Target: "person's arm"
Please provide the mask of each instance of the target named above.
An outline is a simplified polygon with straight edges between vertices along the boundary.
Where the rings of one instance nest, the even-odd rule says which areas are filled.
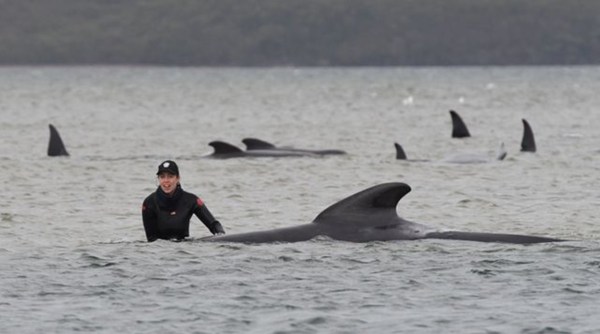
[[[216,234],[225,234],[224,229],[219,221],[214,218],[214,217],[207,207],[200,198],[197,198],[196,203],[196,207],[193,213],[200,219],[213,235]]]
[[[148,242],[152,242],[158,239],[157,216],[155,211],[151,205],[148,197],[144,202],[142,206],[142,218],[146,236]]]

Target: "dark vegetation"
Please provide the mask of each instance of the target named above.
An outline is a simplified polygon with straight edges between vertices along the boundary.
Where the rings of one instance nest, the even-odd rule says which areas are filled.
[[[600,62],[600,1],[596,0],[0,0],[0,64],[141,64],[223,66],[322,66],[451,65],[570,64],[596,64]]]

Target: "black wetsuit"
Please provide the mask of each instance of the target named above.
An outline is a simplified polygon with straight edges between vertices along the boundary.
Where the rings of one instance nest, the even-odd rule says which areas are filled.
[[[212,234],[224,233],[223,227],[213,216],[201,199],[195,195],[184,191],[179,184],[171,198],[164,193],[160,187],[143,201],[142,212],[143,222],[147,239],[150,242],[160,239],[173,239],[180,240],[189,236],[189,225],[192,214],[195,214],[206,226]]]

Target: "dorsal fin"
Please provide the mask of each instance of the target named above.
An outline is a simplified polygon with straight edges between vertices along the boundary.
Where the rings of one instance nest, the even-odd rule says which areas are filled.
[[[245,138],[241,141],[246,145],[248,151],[249,150],[272,149],[276,148],[276,146],[268,142],[255,138]]]
[[[332,205],[320,213],[313,222],[319,224],[351,224],[349,223],[365,224],[376,223],[370,219],[364,219],[364,217],[371,217],[376,212],[380,215],[384,215],[390,219],[397,219],[396,206],[401,198],[411,191],[410,186],[404,183],[395,182],[380,184],[359,192],[344,199]],[[344,217],[344,219],[339,219],[339,217]]]
[[[48,148],[47,152],[48,156],[70,156],[66,149],[62,140],[56,128],[51,124],[49,124],[50,136]]]
[[[212,153],[216,155],[225,154],[232,154],[243,153],[243,151],[239,148],[231,144],[221,141],[213,141],[208,144],[214,148],[214,153]]]
[[[452,120],[452,138],[459,138],[470,137],[470,134],[467,128],[467,127],[460,116],[453,110],[448,111],[450,112]]]
[[[496,159],[499,160],[504,160],[507,155],[507,150],[506,152],[505,146],[503,142],[500,142],[500,144],[497,153]]]
[[[406,160],[407,158],[407,157],[401,145],[397,143],[394,143],[396,151],[396,159],[399,160]]]
[[[524,128],[523,132],[523,136],[521,144],[521,151],[524,152],[536,152],[536,146],[533,132],[528,122],[524,119],[522,119],[523,124]]]

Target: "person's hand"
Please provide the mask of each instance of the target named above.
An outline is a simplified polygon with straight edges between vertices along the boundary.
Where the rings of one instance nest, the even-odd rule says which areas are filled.
[[[212,231],[214,235],[221,235],[225,234],[224,228],[222,226],[219,221],[214,221],[212,225]]]

